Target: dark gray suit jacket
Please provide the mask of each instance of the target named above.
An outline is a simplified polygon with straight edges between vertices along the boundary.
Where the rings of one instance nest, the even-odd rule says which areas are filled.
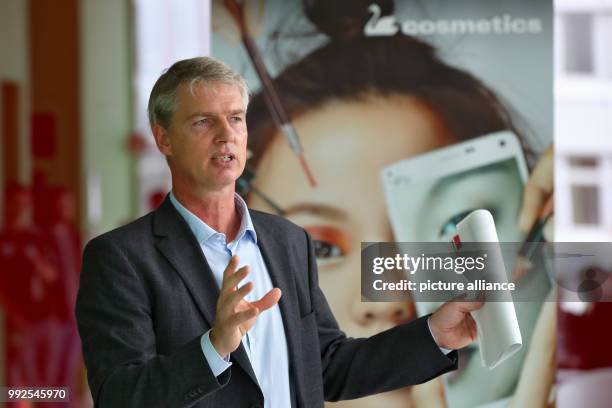
[[[214,324],[218,288],[200,247],[185,221],[167,198],[159,209],[127,225],[93,239],[85,248],[76,312],[89,383],[97,407],[263,407],[263,396],[243,346],[231,354],[232,366],[217,378],[212,373],[201,351],[200,336]],[[423,318],[365,339],[347,338],[339,328],[318,285],[317,272],[311,239],[304,230],[280,217],[250,210],[259,245],[274,285],[282,290],[280,307],[288,344],[292,398],[296,407],[322,407],[324,399],[330,401],[356,398],[426,381],[456,367],[456,352],[444,356],[433,340]]]

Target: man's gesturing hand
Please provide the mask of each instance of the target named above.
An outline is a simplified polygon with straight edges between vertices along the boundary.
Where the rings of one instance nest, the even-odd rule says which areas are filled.
[[[236,270],[238,263],[238,256],[233,256],[223,274],[223,280],[216,308],[216,321],[210,333],[210,341],[219,355],[224,358],[230,353],[237,349],[243,336],[255,323],[260,312],[264,311],[277,304],[281,296],[281,291],[277,287],[271,290],[259,300],[254,302],[249,302],[243,299],[254,288],[251,281],[237,289],[237,285],[248,275],[248,265]]]
[[[469,312],[482,308],[484,301],[464,302],[455,300],[446,303],[436,310],[429,318],[429,326],[433,336],[439,347],[447,349],[459,349],[469,344],[476,339],[477,333],[476,324]]]

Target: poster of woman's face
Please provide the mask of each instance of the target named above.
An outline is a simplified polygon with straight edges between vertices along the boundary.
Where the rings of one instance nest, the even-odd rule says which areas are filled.
[[[311,1],[251,0],[243,2],[239,15],[227,0],[212,2],[212,53],[247,78],[252,94],[247,114],[250,158],[246,166],[254,173],[251,186],[275,203],[274,207],[258,193],[245,195],[250,208],[279,213],[308,231],[315,243],[320,285],[342,330],[352,337],[369,336],[417,317],[417,308],[413,302],[368,303],[360,300],[360,242],[388,242],[394,240],[380,180],[381,169],[390,164],[498,131],[509,130],[517,135],[529,164],[552,141],[552,4],[550,0],[490,1]],[[540,302],[516,304],[524,344],[523,351],[492,371],[481,366],[476,344],[461,352],[459,370],[438,381],[357,400],[330,404],[335,407],[419,407],[432,406],[473,407],[510,399],[520,374],[540,307]],[[432,194],[414,217],[415,225],[435,225],[435,235],[425,230],[413,238],[425,240],[440,237],[437,212],[459,210],[480,201],[495,202],[503,219],[503,230],[510,241],[521,237],[513,222],[518,215],[522,184],[511,167],[504,177],[509,187],[504,188],[489,176],[476,171],[448,178],[462,184],[446,183],[444,193]],[[414,174],[426,180],[427,174]]]

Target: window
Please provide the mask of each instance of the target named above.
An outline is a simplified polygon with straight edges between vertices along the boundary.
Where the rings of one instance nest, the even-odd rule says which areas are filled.
[[[599,160],[597,157],[589,156],[570,156],[569,160],[571,168],[580,169],[596,169],[599,165]]]
[[[572,74],[592,74],[594,70],[593,41],[593,15],[586,13],[568,13],[562,16],[564,27],[563,43],[565,48],[563,66],[566,72]]]
[[[600,195],[598,186],[575,185],[571,187],[571,194],[573,214],[573,222],[576,224],[596,225],[600,223],[599,201]]]

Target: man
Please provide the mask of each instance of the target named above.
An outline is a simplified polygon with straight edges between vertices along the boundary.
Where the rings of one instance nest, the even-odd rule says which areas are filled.
[[[337,324],[318,285],[316,264],[311,240],[304,230],[281,218],[249,209],[235,191],[235,182],[245,168],[247,139],[245,116],[249,96],[243,79],[222,63],[211,58],[196,58],[177,62],[159,78],[152,91],[149,103],[150,123],[159,151],[166,156],[172,175],[173,190],[157,210],[125,226],[94,239],[86,246],[76,311],[90,386],[96,406],[169,407],[320,407],[324,400],[352,399],[425,381],[457,367],[457,353],[444,350],[461,348],[475,339],[476,327],[468,312],[481,306],[477,303],[449,302],[432,315],[365,339],[347,338]]]

